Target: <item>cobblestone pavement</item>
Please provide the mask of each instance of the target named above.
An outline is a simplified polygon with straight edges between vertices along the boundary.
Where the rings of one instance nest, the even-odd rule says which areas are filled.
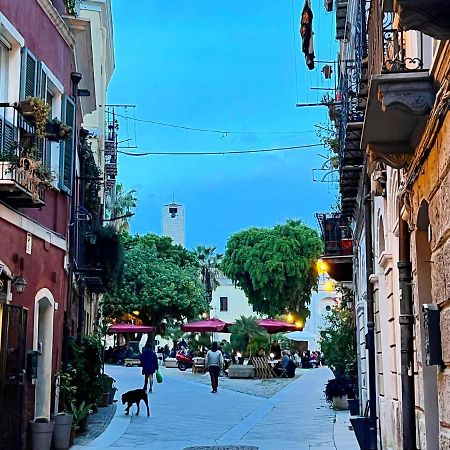
[[[359,449],[352,431],[348,430],[348,411],[337,415],[325,401],[323,393],[325,383],[333,375],[327,367],[308,371],[269,398],[233,391],[222,386],[217,394],[210,394],[210,387],[205,384],[191,381],[169,370],[164,371],[164,383],[154,386],[154,392],[149,394],[152,416],[125,416],[123,405],[118,405],[115,415],[105,432],[89,443],[76,445],[72,450],[182,450],[189,448],[214,450],[252,448],[263,450],[355,450]],[[142,386],[143,379],[139,368],[130,368],[110,366],[107,372],[117,380],[119,394]]]

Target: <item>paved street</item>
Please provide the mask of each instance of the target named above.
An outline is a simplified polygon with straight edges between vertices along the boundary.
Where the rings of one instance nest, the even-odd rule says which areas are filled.
[[[164,370],[164,384],[155,386],[154,393],[150,394],[151,408],[151,417],[141,416],[125,416],[122,404],[118,405],[115,416],[106,431],[90,443],[74,446],[74,450],[102,450],[106,449],[123,450],[132,448],[154,450],[181,450],[187,447],[204,446],[254,446],[262,450],[304,450],[311,449],[334,450],[353,450],[359,449],[352,431],[348,430],[348,412],[336,414],[325,402],[323,394],[324,384],[332,375],[328,367],[308,371],[269,399],[221,388],[214,396],[207,385],[186,380],[173,373],[174,369]],[[140,368],[113,367],[108,368],[108,373],[116,379],[119,393],[142,386]]]

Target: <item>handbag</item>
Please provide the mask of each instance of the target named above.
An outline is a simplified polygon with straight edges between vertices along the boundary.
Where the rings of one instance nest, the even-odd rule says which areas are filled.
[[[156,379],[157,383],[161,383],[163,382],[163,378],[162,374],[158,369],[156,372]]]

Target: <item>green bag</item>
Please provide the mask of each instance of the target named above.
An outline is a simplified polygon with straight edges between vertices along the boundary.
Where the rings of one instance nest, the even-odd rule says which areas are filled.
[[[163,381],[163,377],[160,371],[158,369],[156,372],[156,379],[157,383],[162,383]]]

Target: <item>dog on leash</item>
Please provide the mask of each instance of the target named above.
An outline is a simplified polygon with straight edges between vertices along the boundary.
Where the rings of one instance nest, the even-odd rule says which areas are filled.
[[[139,415],[140,409],[140,401],[143,400],[146,406],[147,410],[147,416],[150,416],[150,413],[148,401],[148,395],[144,389],[138,389],[132,390],[127,392],[122,395],[122,403],[124,406],[127,402],[127,407],[124,414],[129,415],[129,411],[132,405],[136,402],[137,408],[136,415]]]

